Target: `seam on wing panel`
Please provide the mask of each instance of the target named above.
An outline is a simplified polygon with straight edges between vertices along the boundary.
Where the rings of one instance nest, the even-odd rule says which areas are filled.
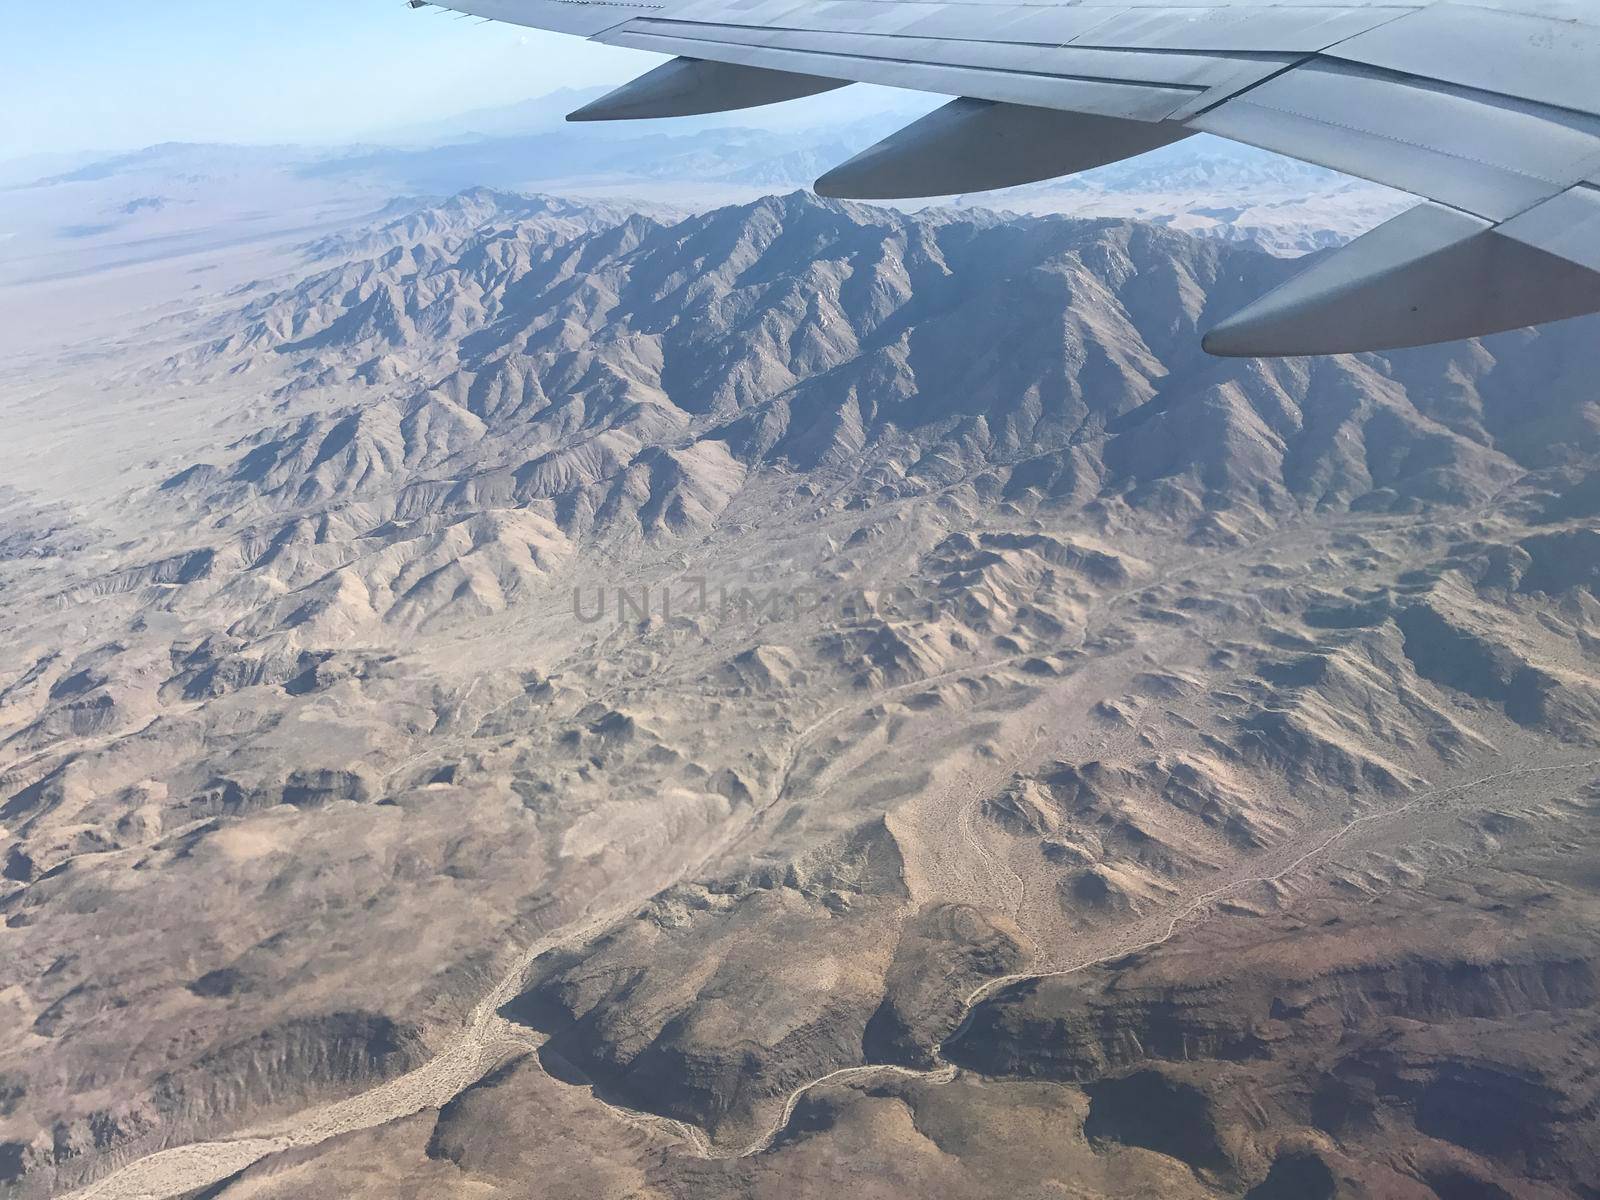
[[[1398,12],[1386,19],[1378,22],[1367,28],[1348,35],[1324,46],[1317,53],[1325,54],[1331,52],[1333,48],[1393,24],[1397,21],[1406,20],[1424,11],[1426,6],[1417,5],[1411,7],[1405,11]]]
[[[1571,186],[1565,182],[1528,171],[1419,142],[1391,133],[1386,133],[1330,119],[1324,116],[1311,114],[1280,105],[1264,104],[1256,100],[1241,101],[1261,111],[1279,113],[1320,125],[1384,141],[1517,176],[1558,189]]]
[[[1206,89],[1191,85],[1139,80],[1109,79],[1105,77],[1047,73],[1009,68],[956,63],[939,63],[877,55],[730,42],[718,43],[708,38],[698,38],[622,27],[621,33],[654,40],[684,42],[697,45],[718,45],[774,54],[805,55],[861,63],[878,63],[935,70],[959,71],[1008,76],[1043,81],[1089,83],[1111,88],[1137,88],[1172,93],[1178,96],[1203,94]]]
[[[1540,207],[1570,193],[1582,190],[1600,195],[1600,182],[1584,180],[1562,189],[1553,195],[1538,199],[1517,212],[1495,223],[1492,227],[1496,229],[1527,214]]]
[[[1214,101],[1194,110],[1185,117],[1185,121],[1191,121],[1198,117],[1214,111],[1220,106],[1247,98],[1250,93],[1280,77],[1315,60],[1316,54],[1308,54],[1295,61],[1285,64],[1278,70],[1220,97]]]
[[[1212,50],[1086,45],[1075,42],[1035,41],[1004,39],[981,39],[950,36],[932,36],[915,33],[825,29],[777,24],[751,25],[732,22],[709,22],[669,17],[644,16],[627,23],[642,33],[664,26],[686,27],[712,32],[735,30],[761,34],[776,33],[846,37],[865,37],[911,42],[1061,50],[1191,59],[1237,63],[1281,62],[1286,56],[1297,55],[1300,62],[1315,52]],[[809,52],[842,54],[838,51],[805,51]],[[687,36],[663,33],[659,36]]]

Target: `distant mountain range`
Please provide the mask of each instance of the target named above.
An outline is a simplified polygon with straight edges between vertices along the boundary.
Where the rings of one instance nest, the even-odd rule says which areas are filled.
[[[383,395],[265,428],[243,440],[232,459],[191,466],[169,481],[165,494],[208,511],[275,511],[358,501],[413,518],[493,505],[546,505],[567,536],[678,537],[715,518],[744,472],[780,465],[799,472],[850,470],[879,499],[909,496],[980,472],[1007,504],[1095,503],[1110,530],[1125,521],[1174,520],[1190,537],[1227,540],[1308,507],[1405,512],[1426,504],[1479,502],[1514,475],[1599,449],[1583,406],[1545,405],[1524,393],[1520,363],[1536,358],[1557,373],[1582,356],[1588,323],[1493,340],[1510,361],[1485,371],[1477,344],[1375,360],[1331,359],[1303,368],[1217,361],[1199,352],[1198,331],[1285,276],[1286,264],[1257,250],[1123,221],[1004,216],[985,210],[895,211],[792,194],[678,219],[480,188],[394,217],[356,239],[315,243],[312,254],[335,264],[218,319],[211,339],[163,368],[190,378],[245,371],[274,376],[285,399],[377,386]],[[1461,379],[1445,401],[1432,378]]]
[[[0,279],[135,261],[238,238],[258,240],[276,230],[362,220],[396,194],[446,196],[474,185],[705,208],[799,187],[917,116],[934,100],[872,89],[849,89],[765,110],[666,122],[566,125],[561,118],[593,93],[561,91],[506,108],[485,110],[386,135],[390,141],[330,147],[167,144],[64,164],[0,190]],[[1389,191],[1247,148],[1202,137],[1079,177],[938,202],[1022,211],[1140,217],[1198,233],[1250,240],[1279,253],[1295,254],[1341,242],[1376,224],[1409,202]],[[160,208],[137,202],[158,197]]]

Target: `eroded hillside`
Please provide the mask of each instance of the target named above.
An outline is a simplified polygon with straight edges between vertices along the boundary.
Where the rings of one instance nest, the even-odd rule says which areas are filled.
[[[1595,782],[1600,779],[1600,444],[1590,321],[1394,356],[1229,363],[1201,355],[1197,333],[1291,269],[1259,251],[1134,224],[932,210],[917,216],[790,195],[680,220],[481,191],[310,246],[294,275],[240,288],[119,346],[61,361],[39,394],[137,464],[82,488],[0,493],[5,671],[0,677],[0,1185],[11,1195],[430,1196],[612,1196],[993,1195],[997,1176],[1024,1195],[1593,1196],[1595,987]]]

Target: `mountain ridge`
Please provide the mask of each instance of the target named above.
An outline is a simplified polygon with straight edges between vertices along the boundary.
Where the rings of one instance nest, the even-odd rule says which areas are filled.
[[[163,1162],[162,1194],[374,1195],[462,1185],[513,1196],[529,1177],[571,1180],[571,1194],[805,1195],[826,1180],[975,1198],[1006,1186],[1205,1199],[1314,1181],[1317,1196],[1583,1195],[1593,1086],[1564,1068],[1563,1039],[1594,1037],[1593,747],[1600,738],[1595,502],[1600,456],[1590,320],[1405,354],[1264,362],[1207,359],[1196,331],[1293,268],[1264,251],[1137,222],[873,208],[794,194],[688,215],[478,189],[306,245],[292,276],[249,283],[41,382],[62,416],[139,448],[139,472],[95,494],[63,463],[59,496],[7,496],[1,539],[0,828],[8,1022],[0,1039],[0,1190],[30,1200],[95,1183],[117,1198]],[[1484,1137],[1459,1081],[1484,1077],[1522,1140]],[[1246,988],[1185,966],[1250,962]],[[291,1138],[236,1161],[246,1130]],[[161,445],[121,407],[169,421]]]

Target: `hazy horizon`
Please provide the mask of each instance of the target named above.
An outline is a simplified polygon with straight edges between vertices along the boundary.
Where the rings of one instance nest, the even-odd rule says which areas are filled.
[[[0,103],[15,119],[0,128],[0,161],[58,155],[118,153],[167,142],[285,143],[334,144],[367,139],[444,116],[515,103],[566,87],[587,87],[620,81],[658,62],[659,56],[608,47],[541,31],[462,18],[438,9],[409,10],[397,0],[341,0],[335,8],[305,0],[230,10],[226,23],[200,0],[185,0],[133,10],[99,0],[65,9],[31,8],[10,14],[6,53],[0,56]]]

